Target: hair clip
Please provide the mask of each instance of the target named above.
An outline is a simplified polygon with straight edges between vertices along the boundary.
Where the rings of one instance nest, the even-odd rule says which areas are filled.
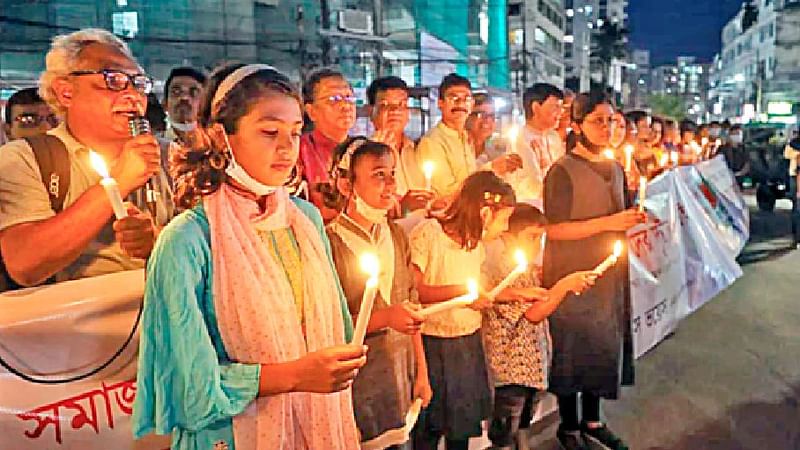
[[[346,149],[344,153],[336,166],[337,169],[348,171],[350,170],[352,156],[355,152],[359,148],[369,140],[365,138],[355,138]]]
[[[499,204],[502,200],[502,195],[498,193],[494,193],[487,191],[485,192],[484,193],[484,200],[490,202],[494,204]]]

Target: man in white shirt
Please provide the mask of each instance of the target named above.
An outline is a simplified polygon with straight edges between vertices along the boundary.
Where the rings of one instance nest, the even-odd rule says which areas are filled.
[[[564,144],[557,132],[558,125],[562,110],[563,94],[561,90],[554,86],[546,83],[537,83],[525,90],[523,97],[523,103],[526,119],[526,123],[521,138],[517,140],[515,150],[522,158],[522,169],[511,174],[507,178],[514,188],[520,202],[528,202],[541,207],[543,182],[547,172],[554,162],[564,155],[565,151]]]

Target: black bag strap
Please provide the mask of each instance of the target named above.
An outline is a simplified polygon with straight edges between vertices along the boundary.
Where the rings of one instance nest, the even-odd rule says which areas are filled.
[[[48,193],[52,210],[57,214],[63,210],[65,198],[70,184],[71,174],[69,156],[65,145],[58,137],[47,134],[24,138],[32,149],[39,168],[44,186]]]
[[[51,208],[55,213],[62,212],[67,191],[69,187],[71,171],[69,157],[66,147],[61,140],[54,136],[44,134],[25,138],[33,152],[42,177],[42,181],[49,197]],[[8,274],[4,263],[0,254],[0,292],[22,288]],[[48,282],[53,282],[55,278],[51,278]]]

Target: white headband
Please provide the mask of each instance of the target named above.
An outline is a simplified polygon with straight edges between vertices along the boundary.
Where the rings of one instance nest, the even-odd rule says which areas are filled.
[[[245,78],[261,70],[269,70],[278,71],[275,67],[265,64],[250,64],[241,67],[235,70],[224,78],[220,84],[211,102],[211,110],[215,111],[219,104],[234,87]]]

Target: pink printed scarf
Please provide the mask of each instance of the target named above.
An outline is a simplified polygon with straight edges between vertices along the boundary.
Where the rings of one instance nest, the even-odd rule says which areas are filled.
[[[343,320],[336,281],[323,243],[316,228],[304,213],[291,202],[285,189],[280,189],[268,199],[267,213],[260,215],[257,203],[224,184],[219,191],[205,198],[204,205],[210,225],[214,283],[213,298],[221,336],[228,355],[234,361],[245,363],[275,363],[295,360],[310,352],[345,343]],[[358,437],[353,413],[351,391],[347,390],[334,394],[293,393],[259,397],[244,412],[233,419],[235,446],[237,450],[284,449],[316,449],[349,450],[358,448]],[[256,228],[278,229],[291,227],[300,249],[304,280],[304,311],[306,334],[304,338],[297,314],[292,290],[282,267],[272,256],[257,234]]]

